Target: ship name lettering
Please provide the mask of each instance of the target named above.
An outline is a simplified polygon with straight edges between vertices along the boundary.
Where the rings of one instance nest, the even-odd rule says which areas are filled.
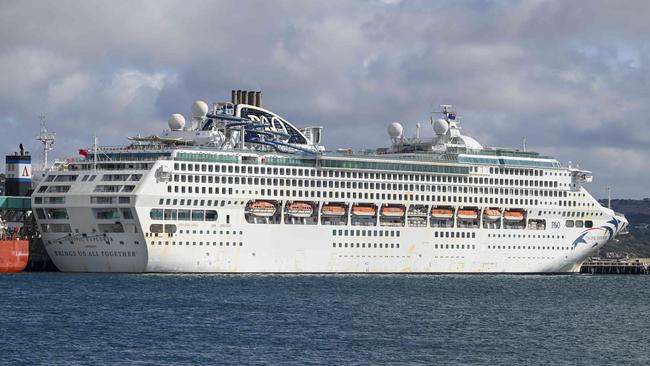
[[[79,250],[77,251],[54,251],[54,256],[67,257],[127,257],[136,257],[136,251],[87,251]]]
[[[136,256],[135,251],[102,251],[101,254],[102,256],[111,257],[134,257]]]
[[[73,251],[55,251],[54,254],[56,256],[77,256],[77,253]]]

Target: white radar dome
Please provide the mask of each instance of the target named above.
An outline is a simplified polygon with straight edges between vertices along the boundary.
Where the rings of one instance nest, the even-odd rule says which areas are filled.
[[[174,131],[182,130],[184,128],[185,124],[185,118],[180,114],[176,113],[171,115],[168,121],[169,128]]]
[[[401,124],[397,122],[393,122],[388,126],[387,130],[390,137],[394,139],[402,137],[403,132],[403,128]]]
[[[208,106],[206,102],[200,100],[196,100],[192,105],[192,117],[195,118],[201,118],[206,116],[208,112]]]
[[[433,128],[436,135],[442,135],[446,134],[449,129],[449,125],[447,121],[443,119],[438,119],[433,122]]]

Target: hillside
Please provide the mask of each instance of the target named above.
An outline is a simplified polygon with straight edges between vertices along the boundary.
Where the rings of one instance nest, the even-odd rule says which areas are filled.
[[[618,239],[607,244],[601,249],[599,255],[602,257],[650,257],[650,198],[640,200],[618,199],[614,199],[610,202],[613,210],[624,214],[630,223],[628,235],[619,236]],[[600,200],[601,204],[607,205],[606,200]]]

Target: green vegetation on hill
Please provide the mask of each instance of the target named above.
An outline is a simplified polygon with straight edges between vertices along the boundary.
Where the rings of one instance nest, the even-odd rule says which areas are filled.
[[[650,199],[646,198],[641,200],[617,199],[611,201],[612,209],[625,215],[629,222],[629,234],[617,237],[617,239],[610,242],[600,249],[599,255],[602,257],[650,257]],[[607,200],[600,200],[601,204],[607,205]]]

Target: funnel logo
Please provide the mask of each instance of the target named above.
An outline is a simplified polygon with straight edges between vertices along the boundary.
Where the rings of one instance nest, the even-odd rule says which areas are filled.
[[[22,177],[30,177],[29,171],[27,166],[26,166],[22,168],[24,169],[23,170],[21,176]]]

